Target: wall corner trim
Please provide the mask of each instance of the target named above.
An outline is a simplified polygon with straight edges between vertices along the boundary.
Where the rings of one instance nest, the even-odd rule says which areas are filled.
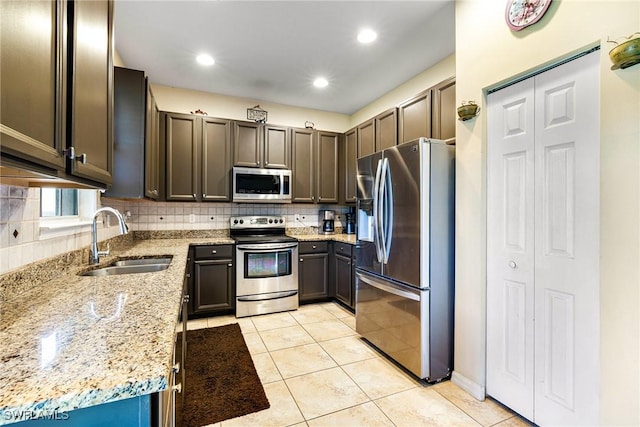
[[[454,371],[451,378],[452,383],[458,386],[468,393],[476,399],[480,401],[484,401],[486,396],[485,390],[485,386],[477,383],[467,378],[458,372]]]

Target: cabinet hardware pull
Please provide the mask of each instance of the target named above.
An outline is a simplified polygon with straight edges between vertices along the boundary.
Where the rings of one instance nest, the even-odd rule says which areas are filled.
[[[180,363],[177,363],[172,366],[172,372],[175,373],[179,373],[180,371]]]
[[[233,267],[233,264],[232,263],[228,263],[228,267]]]
[[[300,258],[299,261],[302,262],[305,260],[302,258]]]
[[[189,295],[184,295],[183,297],[183,301],[184,303],[188,303],[190,299]]]
[[[190,278],[191,276],[190,272],[189,274],[188,272],[186,275],[187,278]]]
[[[194,199],[197,199],[197,197],[195,193],[193,193],[192,196]]]
[[[217,250],[212,250],[211,253],[213,254],[217,254]]]
[[[318,247],[316,245],[312,245],[312,249],[316,249]]]
[[[202,198],[205,199],[206,198],[206,194],[204,193],[202,193]]]
[[[75,147],[72,146],[67,149],[64,149],[63,151],[63,155],[67,156],[70,159],[74,159],[75,157]]]
[[[156,190],[158,189],[154,190],[153,189],[152,194],[157,196],[158,194],[158,190]]]
[[[182,389],[182,387],[181,383],[179,383],[171,387],[171,390],[178,393],[181,393]]]
[[[76,156],[76,160],[82,163],[82,164],[86,164],[88,159],[88,157],[86,153],[82,153],[82,154]]]
[[[508,264],[510,268],[514,269],[517,268],[517,265],[515,261],[511,260]]]

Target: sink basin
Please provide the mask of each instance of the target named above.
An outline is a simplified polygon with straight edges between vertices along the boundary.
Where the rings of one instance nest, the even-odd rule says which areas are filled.
[[[169,267],[169,263],[158,263],[152,264],[146,263],[148,264],[120,265],[110,266],[88,271],[81,274],[83,276],[99,276],[97,277],[106,276],[128,274],[144,273],[161,271],[166,269]]]
[[[155,258],[132,259],[120,260],[115,262],[112,266],[131,266],[137,265],[160,264],[170,264],[172,259],[171,257],[157,257]]]

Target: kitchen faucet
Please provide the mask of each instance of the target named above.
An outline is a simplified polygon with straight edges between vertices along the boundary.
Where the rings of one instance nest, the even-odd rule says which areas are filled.
[[[99,209],[94,213],[92,223],[92,239],[91,256],[90,262],[93,264],[99,264],[99,257],[109,255],[109,248],[105,251],[99,251],[97,243],[97,219],[98,215],[102,212],[108,212],[113,214],[117,218],[119,225],[121,234],[128,234],[128,228],[121,213],[117,210],[113,208],[109,207],[104,207]]]

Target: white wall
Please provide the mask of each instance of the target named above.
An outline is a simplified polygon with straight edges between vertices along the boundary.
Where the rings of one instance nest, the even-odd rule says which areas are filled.
[[[640,65],[623,70],[612,71],[608,53],[612,46],[606,43],[607,37],[617,38],[640,31],[640,4],[637,0],[621,1],[604,0],[592,1],[569,0],[552,2],[549,11],[538,24],[516,33],[510,31],[504,22],[505,0],[457,0],[456,5],[456,102],[472,99],[481,104],[483,111],[477,119],[458,123],[456,130],[456,296],[455,375],[471,389],[481,390],[485,383],[486,261],[486,122],[485,105],[487,89],[590,46],[601,44],[600,91],[601,166],[600,179],[601,209],[601,287],[600,291],[601,359],[601,425],[640,425],[640,373],[639,366],[640,344],[640,272],[638,268],[640,257]]]
[[[344,114],[328,112],[318,110],[306,109],[268,102],[184,89],[165,86],[152,83],[152,90],[160,111],[168,111],[188,114],[199,109],[206,112],[210,116],[238,120],[247,120],[247,108],[253,108],[256,104],[268,111],[268,123],[286,126],[305,128],[305,121],[310,121],[314,123],[316,129],[339,132],[349,129],[350,121],[350,116]]]

